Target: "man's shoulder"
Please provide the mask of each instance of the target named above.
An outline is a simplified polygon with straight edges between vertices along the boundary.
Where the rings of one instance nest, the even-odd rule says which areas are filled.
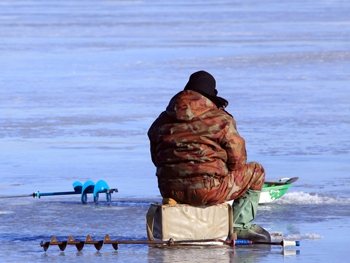
[[[228,122],[234,121],[234,117],[229,113],[226,110],[222,109],[212,109],[206,113],[204,117],[207,118],[216,118],[221,119]]]
[[[148,133],[149,135],[156,131],[162,126],[168,123],[172,123],[173,121],[169,115],[168,115],[166,111],[163,111],[152,124],[150,128],[149,129]]]

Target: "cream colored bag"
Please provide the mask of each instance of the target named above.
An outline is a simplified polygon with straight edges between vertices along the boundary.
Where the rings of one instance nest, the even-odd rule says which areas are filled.
[[[232,223],[232,208],[229,204],[223,203],[224,204],[209,206],[192,206],[184,204],[168,205],[156,204],[152,204],[149,209],[146,217],[147,225],[147,230],[148,240],[158,240],[167,241],[172,238],[174,240],[187,240],[214,239],[224,239],[231,238],[233,232]]]

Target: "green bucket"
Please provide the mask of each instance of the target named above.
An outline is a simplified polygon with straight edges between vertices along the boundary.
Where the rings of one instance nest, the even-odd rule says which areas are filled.
[[[283,178],[281,179],[277,182],[265,182],[264,184],[260,195],[259,204],[267,203],[272,202],[277,199],[278,199],[284,195],[291,186],[292,183],[296,181],[299,177],[295,177],[293,178]]]

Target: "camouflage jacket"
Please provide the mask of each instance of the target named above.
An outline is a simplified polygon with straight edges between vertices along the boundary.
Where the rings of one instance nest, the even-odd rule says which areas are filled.
[[[180,92],[172,98],[165,111],[161,113],[151,126],[148,132],[150,143],[152,161],[157,168],[158,186],[163,197],[167,197],[167,192],[174,191],[199,190],[203,188],[209,188],[219,185],[222,178],[227,176],[228,172],[239,169],[246,164],[247,157],[244,140],[237,131],[234,118],[224,110],[220,109],[206,97],[192,90],[186,90]]]

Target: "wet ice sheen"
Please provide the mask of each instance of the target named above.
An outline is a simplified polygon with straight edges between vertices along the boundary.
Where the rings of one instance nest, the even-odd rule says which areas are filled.
[[[120,191],[112,195],[112,204],[93,205],[91,195],[87,205],[81,205],[79,196],[3,199],[0,206],[0,225],[1,259],[5,262],[94,262],[98,261],[139,262],[263,262],[344,262],[333,255],[344,254],[347,245],[349,191],[350,173],[349,157],[350,142],[348,132],[350,124],[349,92],[350,28],[348,16],[350,5],[343,1],[262,1],[38,1],[2,2],[0,10],[0,71],[0,160],[1,196],[28,194],[35,192],[71,191],[73,181],[102,180]],[[88,235],[101,240],[107,233],[113,238],[146,239],[144,216],[150,203],[160,201],[154,167],[150,160],[146,131],[174,94],[184,87],[190,73],[202,69],[209,71],[216,77],[220,96],[227,98],[230,103],[228,110],[235,116],[239,131],[247,143],[249,160],[261,162],[266,169],[268,181],[298,176],[298,180],[281,200],[260,207],[256,222],[273,232],[282,232],[287,239],[301,239],[300,254],[283,254],[279,247],[264,248],[250,247],[177,250],[150,249],[143,245],[121,245],[117,252],[106,244],[99,253],[91,246],[86,246],[81,253],[69,246],[64,253],[52,246],[45,254],[39,245],[40,241],[48,241],[53,234],[59,239],[67,239],[70,235],[83,239]]]

